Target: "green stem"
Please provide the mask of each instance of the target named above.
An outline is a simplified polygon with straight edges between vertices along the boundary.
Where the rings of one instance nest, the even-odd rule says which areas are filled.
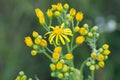
[[[68,52],[71,53],[71,51],[68,43],[67,41],[66,45]]]
[[[91,80],[94,80],[94,71],[91,71]]]
[[[42,53],[51,60],[52,59],[50,55],[49,55],[45,52]]]
[[[51,53],[53,53],[53,51],[51,51],[48,47],[44,47]]]

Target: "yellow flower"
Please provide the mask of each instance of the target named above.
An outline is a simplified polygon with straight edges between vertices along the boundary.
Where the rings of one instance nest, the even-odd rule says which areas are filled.
[[[70,53],[69,53],[65,55],[65,58],[69,60],[73,59],[73,55]]]
[[[52,54],[52,57],[55,59],[59,59],[60,55],[60,54],[56,52]]]
[[[55,47],[54,52],[59,53],[60,53],[62,49],[59,45],[58,47]]]
[[[25,40],[24,40],[27,46],[31,47],[33,44],[31,37],[27,36],[29,37],[25,37]]]
[[[59,62],[56,64],[56,68],[59,70],[62,69],[63,65],[61,62]]]
[[[52,5],[52,10],[56,10],[57,9],[57,5]]]
[[[60,12],[59,11],[55,11],[54,14],[56,17],[60,16]]]
[[[37,33],[39,32],[34,31],[33,32],[32,34],[35,39],[39,34]]]
[[[43,47],[46,47],[47,45],[47,41],[43,39],[40,41],[40,45]]]
[[[37,52],[36,50],[32,50],[31,53],[32,56],[34,56],[38,53]]]
[[[95,66],[93,65],[91,65],[90,68],[91,71],[94,71],[95,70]]]
[[[104,50],[104,54],[107,55],[111,54],[110,53],[110,50]]]
[[[96,58],[96,53],[94,51],[91,55],[92,58]]]
[[[58,76],[58,78],[61,78],[59,79],[63,78],[63,74],[61,73],[59,73]]]
[[[36,14],[39,19],[39,21],[42,25],[45,24],[45,20],[43,12],[38,8],[35,9]]]
[[[83,13],[82,12],[78,12],[76,15],[76,19],[77,21],[81,21],[83,18]]]
[[[101,54],[98,55],[98,60],[103,61],[104,60],[104,56]]]
[[[53,14],[51,10],[49,8],[47,11],[47,16],[50,18],[52,18]]]
[[[56,68],[55,64],[50,64],[50,67],[53,72]]]
[[[67,36],[67,35],[72,36],[72,32],[71,29],[67,28],[64,28],[65,24],[64,26],[64,22],[59,28],[59,26],[51,27],[53,26],[49,27],[53,29],[53,31],[48,32],[44,35],[50,34],[49,37],[49,39],[48,39],[51,45],[52,43],[52,42],[54,39],[55,37],[55,42],[58,46],[59,42],[59,39],[63,45],[65,44],[65,40],[68,42],[70,42],[70,40]]]
[[[18,77],[14,80],[21,80],[20,77]]]
[[[78,32],[80,29],[77,25],[75,28],[75,32]]]
[[[103,61],[101,61],[97,64],[102,68],[103,68],[105,64]]]
[[[41,39],[37,37],[38,38],[35,38],[34,42],[36,42],[34,43],[38,45],[39,43],[40,45]]]
[[[103,47],[103,49],[108,49],[109,47],[109,45],[108,44],[104,44]]]
[[[67,72],[69,68],[67,65],[64,65],[62,70],[64,71],[62,72]]]
[[[78,44],[82,44],[85,40],[86,39],[82,36],[78,36],[76,39],[76,43]]]
[[[79,31],[81,35],[86,35],[87,33],[87,32],[86,28],[80,28],[80,31]]]
[[[71,8],[70,11],[70,15],[73,16],[76,14],[76,10],[73,8]]]
[[[69,5],[66,3],[65,5],[64,3],[64,8],[65,10],[69,9]]]
[[[57,4],[57,9],[58,11],[62,11],[63,9],[62,4],[60,3]]]

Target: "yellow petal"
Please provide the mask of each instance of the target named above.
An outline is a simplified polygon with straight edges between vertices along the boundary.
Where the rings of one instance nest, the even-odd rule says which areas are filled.
[[[69,43],[70,41],[70,40],[67,36],[63,35],[62,35]]]
[[[59,37],[63,45],[65,44],[65,42],[61,35],[59,35]]]
[[[55,35],[54,35],[50,37],[49,36],[49,41],[51,45],[53,40],[55,36]]]

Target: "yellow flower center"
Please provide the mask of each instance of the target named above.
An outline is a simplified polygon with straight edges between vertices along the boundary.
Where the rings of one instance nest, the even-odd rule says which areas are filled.
[[[62,35],[63,34],[63,30],[60,28],[58,27],[60,26],[56,26],[54,29],[54,33],[57,35]]]

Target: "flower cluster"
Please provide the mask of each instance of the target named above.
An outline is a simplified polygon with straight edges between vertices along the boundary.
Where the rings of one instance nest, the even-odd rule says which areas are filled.
[[[27,77],[23,71],[20,71],[18,76],[17,76],[15,80],[34,80],[31,78],[27,78]]]
[[[105,61],[110,53],[109,46],[108,44],[104,44],[102,48],[97,49],[96,47],[96,43],[99,37],[98,28],[97,26],[90,27],[88,24],[84,24],[81,28],[79,25],[83,18],[84,17],[82,12],[80,11],[77,12],[74,8],[69,8],[69,6],[67,3],[63,5],[60,3],[59,3],[55,5],[50,6],[52,7],[46,11],[46,14],[43,13],[39,8],[36,8],[35,11],[36,14],[40,23],[46,31],[42,38],[42,36],[37,33],[39,32],[33,31],[32,36],[32,37],[29,36],[25,37],[25,42],[27,46],[32,48],[31,55],[35,56],[38,53],[42,53],[47,57],[50,59],[51,63],[50,62],[51,75],[52,77],[56,77],[63,80],[84,80],[83,71],[86,64],[90,69],[92,72],[91,76],[92,76],[93,79],[90,80],[94,80],[93,74],[94,74],[93,72],[101,67],[102,68],[103,68],[105,64],[104,60]],[[79,46],[83,44],[84,42],[88,44],[88,45],[91,49],[91,56],[87,58],[86,59],[81,65],[80,69],[75,68],[74,61],[74,50]],[[45,15],[48,17],[49,22],[47,24],[46,20]],[[53,19],[57,20],[58,23],[52,23]],[[54,48],[52,51],[52,47]],[[48,46],[49,45],[51,46]]]

